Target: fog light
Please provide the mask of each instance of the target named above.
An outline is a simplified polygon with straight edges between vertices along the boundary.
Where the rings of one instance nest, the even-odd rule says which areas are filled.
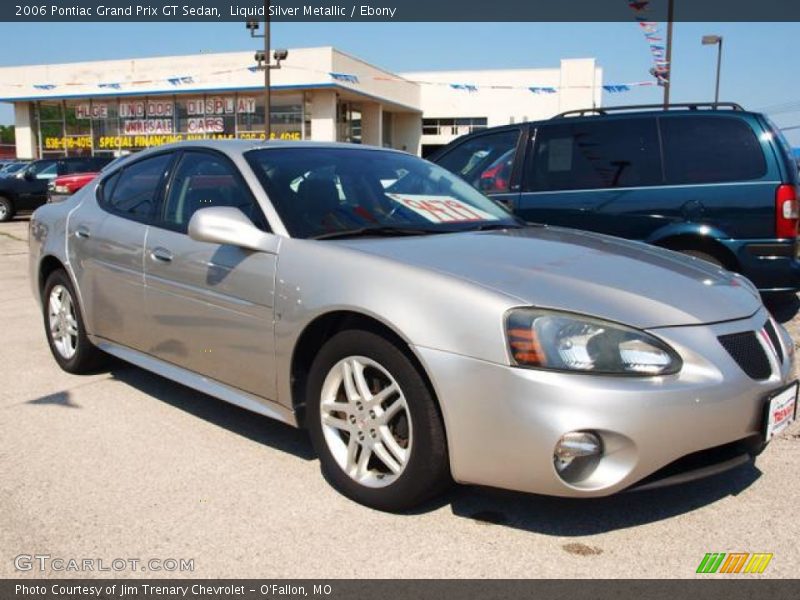
[[[560,476],[567,481],[572,482],[577,481],[589,475],[596,465],[603,451],[601,439],[596,434],[589,432],[571,432],[562,436],[555,447],[553,459],[555,467]]]

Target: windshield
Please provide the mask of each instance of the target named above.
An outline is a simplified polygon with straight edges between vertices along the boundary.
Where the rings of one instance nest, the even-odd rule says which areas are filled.
[[[335,148],[299,147],[255,150],[247,153],[246,158],[257,175],[290,234],[297,238],[335,237],[335,233],[361,229],[383,228],[385,233],[404,229],[430,233],[461,231],[502,225],[516,226],[520,221],[456,176],[431,163],[406,154],[357,148]]]
[[[12,174],[17,172],[21,170],[22,168],[26,166],[26,163],[10,163],[4,167],[0,173],[8,175],[8,174]]]

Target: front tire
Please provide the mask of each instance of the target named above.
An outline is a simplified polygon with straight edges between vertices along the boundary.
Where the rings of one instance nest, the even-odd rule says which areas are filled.
[[[337,490],[357,502],[380,510],[397,511],[412,508],[440,493],[450,481],[447,447],[443,424],[431,391],[415,365],[403,351],[383,337],[369,331],[349,330],[338,333],[324,345],[312,364],[307,387],[307,422],[313,444],[327,478]]]
[[[106,355],[91,343],[88,339],[75,292],[69,277],[64,270],[56,270],[46,280],[43,295],[43,313],[45,329],[49,346],[56,361],[63,370],[75,374],[84,374],[96,371],[103,363]]]

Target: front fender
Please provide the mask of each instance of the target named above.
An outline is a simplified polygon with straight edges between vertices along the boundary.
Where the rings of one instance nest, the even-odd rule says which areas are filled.
[[[508,309],[519,305],[519,300],[453,277],[340,246],[334,243],[287,239],[281,246],[278,263],[275,309],[276,364],[279,402],[291,407],[291,362],[299,337],[309,324],[321,315],[339,310],[359,313],[381,322],[411,345],[435,349],[502,364],[508,361],[504,330],[504,315]]]

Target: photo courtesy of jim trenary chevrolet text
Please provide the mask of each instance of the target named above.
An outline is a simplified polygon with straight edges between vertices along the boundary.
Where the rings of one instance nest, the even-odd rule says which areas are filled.
[[[0,549],[0,600],[156,600],[601,598],[788,599],[798,595],[800,452],[797,349],[800,342],[800,81],[797,70],[800,4],[778,0],[424,0],[47,0],[0,3]]]

